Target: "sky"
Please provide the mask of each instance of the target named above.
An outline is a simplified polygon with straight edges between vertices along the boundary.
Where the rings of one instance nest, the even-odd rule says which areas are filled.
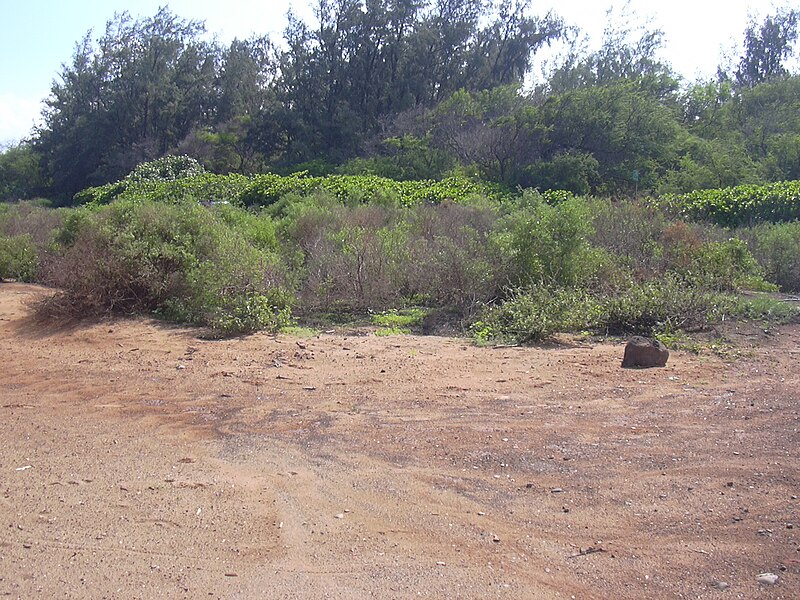
[[[28,137],[34,125],[39,122],[42,105],[63,64],[70,61],[76,44],[91,30],[97,35],[103,34],[105,23],[117,12],[127,11],[134,17],[151,17],[164,5],[183,18],[204,21],[209,35],[227,44],[233,39],[266,34],[275,39],[280,38],[289,8],[308,21],[314,16],[307,0],[0,0],[0,138],[0,146]],[[687,80],[713,76],[724,55],[734,55],[750,16],[761,17],[774,11],[776,3],[771,0],[629,0],[629,11],[636,15],[635,22],[644,23],[651,29],[661,29],[665,35],[665,45],[660,56]],[[606,12],[612,6],[611,0],[532,0],[532,14],[542,15],[552,10],[588,34],[590,49],[599,46],[606,21]],[[619,0],[612,4],[617,13],[626,2]]]

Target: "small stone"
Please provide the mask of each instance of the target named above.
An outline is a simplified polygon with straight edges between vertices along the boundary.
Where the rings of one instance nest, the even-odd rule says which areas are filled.
[[[553,493],[562,493],[563,491],[563,489],[559,487],[555,487],[550,490],[552,494]]]
[[[499,543],[501,541],[500,539],[497,535],[493,535],[492,541],[495,543]]]
[[[774,585],[778,583],[779,577],[773,573],[768,572],[757,575],[757,581],[762,584],[767,585]]]
[[[342,519],[344,518],[344,514],[343,513],[339,513],[335,515],[336,520],[337,519]]]
[[[723,581],[716,580],[712,582],[711,587],[718,590],[722,591],[726,590],[730,588],[730,584],[724,581]]]

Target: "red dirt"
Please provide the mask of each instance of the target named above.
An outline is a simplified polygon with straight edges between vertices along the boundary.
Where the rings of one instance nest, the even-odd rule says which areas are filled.
[[[0,289],[0,598],[529,598],[533,599],[800,598],[800,463],[798,459],[800,326],[780,329],[730,363],[716,356],[674,352],[666,369],[623,370],[621,343],[572,343],[550,348],[479,348],[464,340],[433,337],[386,337],[340,332],[305,340],[265,335],[222,341],[203,340],[197,331],[139,319],[53,327],[33,321],[28,305],[43,289],[5,282]],[[780,576],[776,586],[757,583],[757,574],[770,571]],[[731,586],[723,592],[713,585],[722,580]]]

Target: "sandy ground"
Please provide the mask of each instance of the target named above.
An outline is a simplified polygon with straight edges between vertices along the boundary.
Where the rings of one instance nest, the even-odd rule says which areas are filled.
[[[433,337],[382,337],[342,331],[305,340],[264,335],[221,341],[204,340],[197,331],[141,319],[53,327],[32,321],[28,304],[42,289],[4,282],[0,294],[0,598],[528,598],[533,599],[800,598],[800,390],[800,327],[771,331],[766,344],[744,344],[744,357],[728,362],[716,356],[674,352],[666,369],[621,370],[622,344],[576,342],[548,348],[479,348],[464,340]],[[764,571],[779,575],[776,586],[756,581]]]

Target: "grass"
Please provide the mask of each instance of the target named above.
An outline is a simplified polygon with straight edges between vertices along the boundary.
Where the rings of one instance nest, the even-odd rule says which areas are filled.
[[[410,308],[406,309],[393,309],[376,314],[372,316],[372,324],[380,326],[374,333],[378,336],[386,336],[403,335],[411,333],[413,327],[420,325],[427,313],[424,309],[418,308]]]

